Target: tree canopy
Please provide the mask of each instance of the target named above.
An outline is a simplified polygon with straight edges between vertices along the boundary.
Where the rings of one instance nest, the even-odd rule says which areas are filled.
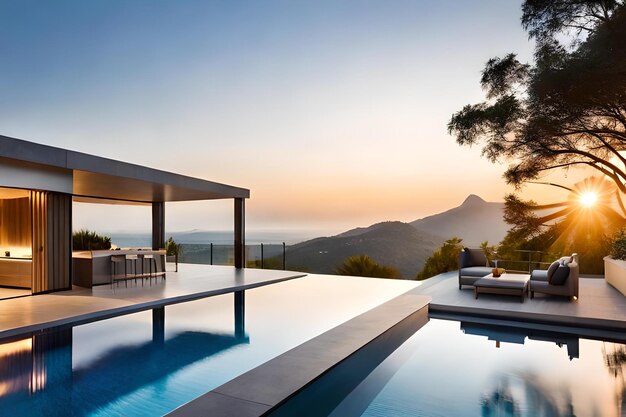
[[[396,268],[384,266],[379,264],[366,255],[357,255],[346,258],[343,263],[335,272],[339,275],[384,278],[402,278],[401,273]]]
[[[421,280],[427,279],[442,273],[458,269],[459,265],[459,254],[463,247],[461,243],[462,239],[454,237],[445,241],[442,246],[438,249],[426,260],[422,271],[417,274],[416,279]]]
[[[482,145],[482,154],[492,161],[504,161],[510,164],[504,175],[507,182],[518,187],[526,181],[538,179],[549,171],[577,166],[591,167],[610,179],[621,193],[626,193],[626,158],[620,153],[626,149],[626,8],[622,0],[526,0],[522,7],[522,25],[536,42],[533,64],[520,62],[514,53],[490,59],[486,64],[480,81],[487,99],[481,103],[466,105],[451,117],[447,128],[460,145]]]

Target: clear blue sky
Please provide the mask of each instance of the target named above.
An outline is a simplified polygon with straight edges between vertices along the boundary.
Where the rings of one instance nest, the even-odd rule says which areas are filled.
[[[460,203],[469,192],[491,200],[501,199],[507,188],[500,177],[504,167],[482,160],[478,149],[459,148],[445,130],[451,113],[483,97],[477,81],[486,59],[513,51],[529,61],[533,46],[520,26],[520,1],[83,1],[0,1],[0,134],[114,158],[250,188],[253,196],[248,205],[248,227],[255,229],[313,228],[339,230],[389,219],[409,221]],[[168,229],[230,228],[231,203],[168,204]],[[135,208],[114,212],[80,205],[76,211],[75,225],[104,229],[127,228],[132,230],[148,228],[147,212]]]

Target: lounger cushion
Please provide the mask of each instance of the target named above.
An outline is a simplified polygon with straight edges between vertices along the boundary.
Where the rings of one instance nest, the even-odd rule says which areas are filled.
[[[548,271],[546,270],[533,270],[531,274],[531,278],[530,279],[534,281],[539,281],[548,282]]]
[[[460,275],[462,276],[479,277],[483,277],[492,273],[492,268],[483,266],[475,266],[473,267],[466,267],[461,269],[461,271]]]
[[[549,281],[548,282],[552,285],[563,285],[566,281],[569,275],[570,271],[570,269],[568,265],[559,265],[558,267],[551,277],[549,277]]]

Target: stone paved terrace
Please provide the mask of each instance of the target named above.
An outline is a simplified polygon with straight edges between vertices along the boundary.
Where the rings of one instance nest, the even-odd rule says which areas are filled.
[[[95,287],[91,289],[76,287],[72,290],[40,295],[9,299],[0,301],[0,339],[63,325],[75,325],[143,311],[183,302],[255,288],[305,276],[301,272],[249,269],[238,270],[233,267],[183,264],[179,264],[179,272],[168,272],[166,282],[160,280],[149,285],[133,284],[127,289],[123,283],[113,289],[107,285]]]
[[[590,335],[594,329],[602,330],[605,335],[607,331],[625,334],[626,330],[626,297],[601,278],[580,278],[580,295],[577,301],[571,301],[564,297],[550,296],[536,293],[533,299],[528,298],[521,304],[519,297],[493,294],[482,294],[475,300],[473,288],[465,285],[462,290],[458,289],[458,272],[454,271],[436,276],[426,281],[414,291],[420,294],[431,296],[432,300],[429,307],[431,314],[445,316],[446,314],[480,316],[496,319],[519,321],[570,327],[585,328]]]

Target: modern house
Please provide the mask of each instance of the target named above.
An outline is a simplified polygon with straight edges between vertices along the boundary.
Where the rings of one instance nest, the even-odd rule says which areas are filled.
[[[70,289],[75,281],[72,275],[72,202],[144,205],[152,206],[152,248],[156,250],[165,247],[165,202],[223,199],[234,199],[234,223],[235,267],[244,267],[244,248],[245,200],[251,193],[246,189],[172,173],[119,161],[8,137],[0,136],[0,288],[15,288],[28,289],[34,294]]]

